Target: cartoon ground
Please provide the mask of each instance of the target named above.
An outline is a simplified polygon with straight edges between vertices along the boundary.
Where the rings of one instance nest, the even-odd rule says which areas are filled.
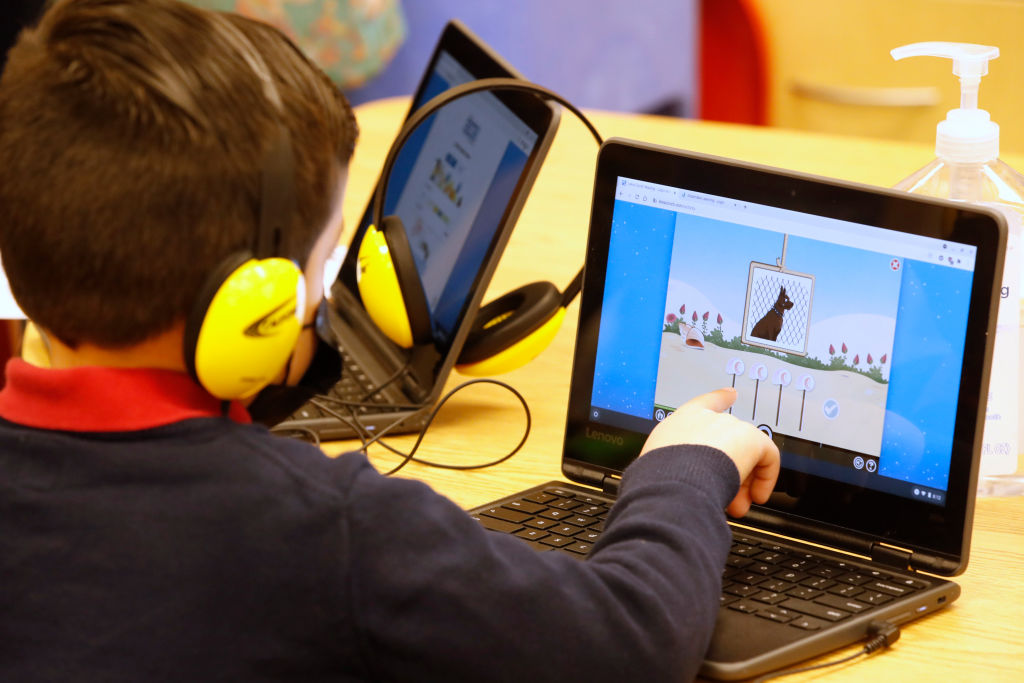
[[[780,433],[877,456],[880,452],[888,385],[854,372],[818,370],[795,366],[764,354],[719,347],[705,340],[703,349],[685,346],[683,336],[666,331],[662,338],[655,404],[674,408],[701,393],[733,385],[733,376],[726,371],[735,358],[743,362],[744,372],[734,377],[738,396],[732,411],[739,418],[758,425],[765,424]],[[771,381],[782,368],[791,374],[791,384],[781,387]],[[767,379],[757,383],[750,373],[757,365],[765,365]],[[807,391],[803,389],[805,376],[811,377],[813,388]]]

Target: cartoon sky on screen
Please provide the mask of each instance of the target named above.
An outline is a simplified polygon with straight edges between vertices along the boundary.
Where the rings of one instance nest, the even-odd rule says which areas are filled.
[[[675,227],[655,399],[656,406],[670,411],[699,393],[734,385],[739,395],[731,411],[740,418],[785,434],[877,456],[880,452],[901,278],[902,260],[891,255],[745,226],[725,225],[715,220],[679,213]]]

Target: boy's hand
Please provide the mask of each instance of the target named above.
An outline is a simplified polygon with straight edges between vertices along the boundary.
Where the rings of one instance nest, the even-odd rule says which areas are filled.
[[[742,517],[753,502],[762,503],[767,501],[779,474],[780,460],[778,448],[768,436],[752,425],[723,412],[731,406],[736,398],[736,391],[728,387],[696,397],[679,408],[654,428],[646,442],[641,454],[662,446],[686,444],[711,446],[722,451],[733,461],[739,472],[741,482],[739,492],[726,508],[732,517]]]

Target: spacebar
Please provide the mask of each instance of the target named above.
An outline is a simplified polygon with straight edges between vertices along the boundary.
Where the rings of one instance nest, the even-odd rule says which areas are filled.
[[[789,598],[778,606],[830,621],[838,621],[850,615],[845,611],[808,601],[794,598]]]

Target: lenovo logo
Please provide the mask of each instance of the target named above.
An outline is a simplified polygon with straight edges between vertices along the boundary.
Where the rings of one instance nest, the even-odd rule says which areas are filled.
[[[589,439],[601,441],[620,446],[624,445],[624,441],[623,437],[593,430],[589,427],[586,427],[584,436]]]

